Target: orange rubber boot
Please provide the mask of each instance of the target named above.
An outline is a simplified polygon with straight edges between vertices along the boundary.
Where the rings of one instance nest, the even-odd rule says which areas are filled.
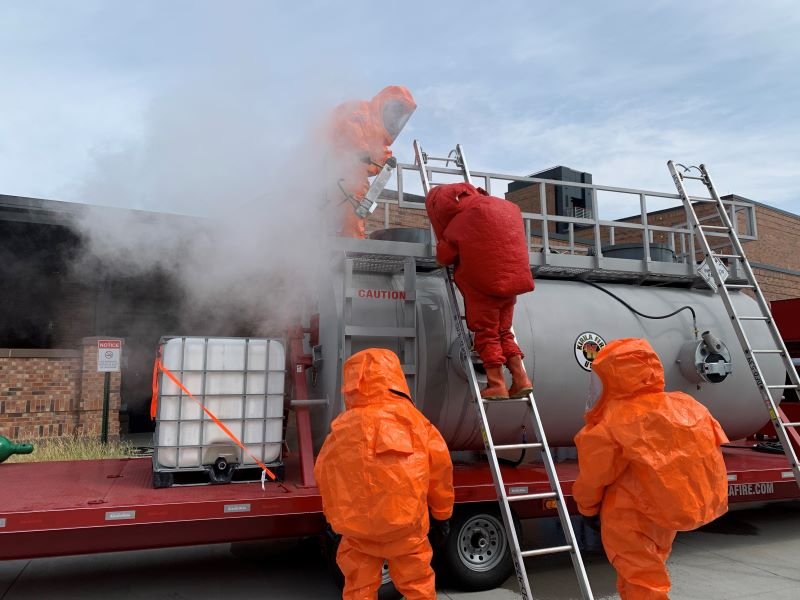
[[[533,390],[533,385],[531,381],[528,377],[525,371],[521,356],[516,355],[507,359],[506,365],[512,375],[512,386],[508,392],[509,397],[514,398],[522,398],[528,396]]]
[[[499,400],[508,399],[508,392],[503,375],[502,366],[496,367],[486,367],[487,381],[487,387],[481,391],[481,397],[488,400]]]

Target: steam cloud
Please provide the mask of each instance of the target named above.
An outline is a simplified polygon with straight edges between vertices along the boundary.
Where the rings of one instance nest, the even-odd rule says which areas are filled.
[[[157,211],[161,215],[90,208],[77,224],[86,249],[78,268],[86,271],[101,268],[116,277],[141,275],[158,270],[182,291],[181,313],[197,322],[198,316],[215,321],[207,330],[224,328],[224,322],[233,318],[249,323],[255,335],[274,334],[296,317],[313,286],[322,260],[333,212],[322,207],[328,190],[324,172],[327,150],[322,132],[323,122],[336,101],[331,98],[294,98],[269,89],[267,83],[216,77],[172,90],[150,103],[140,138],[119,148],[108,148],[98,153],[95,171],[80,185],[80,197],[93,204]]]

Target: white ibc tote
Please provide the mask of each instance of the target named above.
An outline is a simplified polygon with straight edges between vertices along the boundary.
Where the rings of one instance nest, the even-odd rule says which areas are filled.
[[[241,466],[256,466],[253,456],[267,465],[280,459],[282,441],[285,371],[285,351],[281,342],[276,339],[177,337],[163,342],[162,363],[196,399],[190,397],[164,373],[160,373],[155,452],[156,470],[199,469],[212,464],[223,453],[235,453]],[[252,457],[242,451],[236,444],[202,409],[198,402],[202,404],[222,422],[245,446]]]

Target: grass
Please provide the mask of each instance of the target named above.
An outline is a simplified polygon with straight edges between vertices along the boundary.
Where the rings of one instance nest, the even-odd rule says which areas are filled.
[[[133,456],[137,453],[134,445],[126,441],[101,443],[98,437],[77,436],[70,437],[34,439],[30,440],[19,440],[20,443],[32,443],[34,447],[33,453],[12,455],[5,463],[42,462],[99,459],[106,458],[123,458]]]

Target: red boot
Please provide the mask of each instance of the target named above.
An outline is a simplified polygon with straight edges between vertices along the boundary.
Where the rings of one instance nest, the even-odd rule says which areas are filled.
[[[521,356],[516,355],[507,359],[506,366],[512,374],[512,386],[508,392],[509,397],[514,398],[522,398],[528,396],[533,390],[533,385],[525,371]]]
[[[508,399],[508,392],[503,375],[502,366],[496,367],[486,367],[487,381],[487,387],[481,391],[481,397],[488,400],[499,400]]]

